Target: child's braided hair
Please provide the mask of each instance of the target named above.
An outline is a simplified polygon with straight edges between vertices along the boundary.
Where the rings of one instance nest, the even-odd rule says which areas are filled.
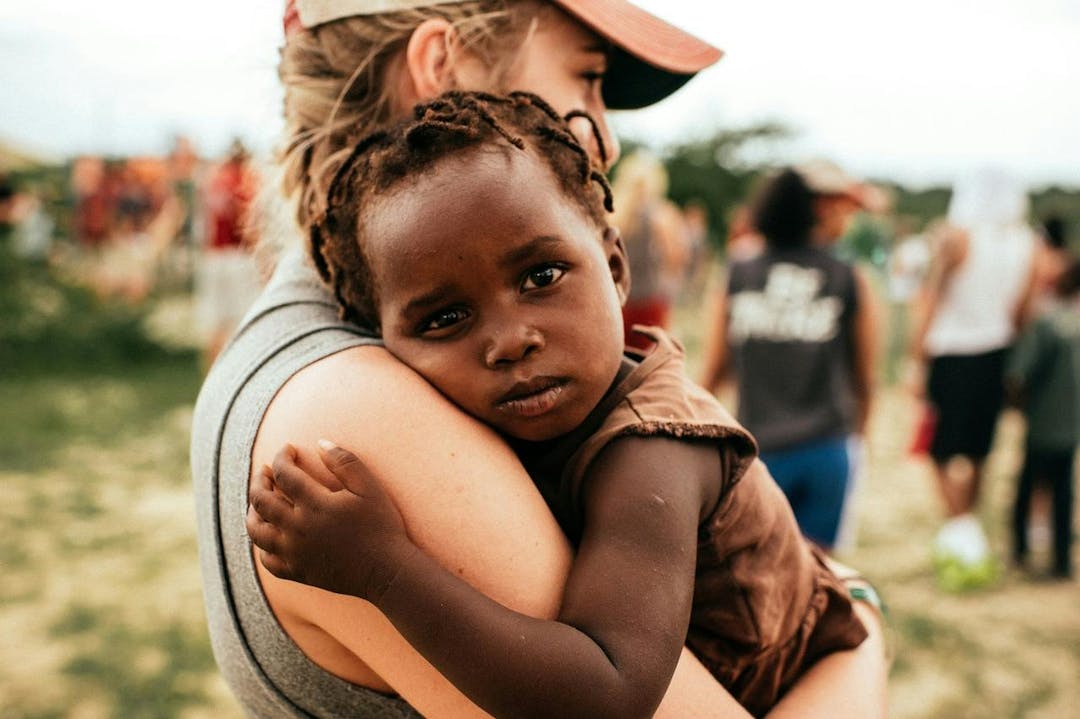
[[[542,99],[530,93],[515,92],[503,97],[479,92],[452,91],[415,108],[412,119],[370,135],[357,142],[334,174],[322,208],[309,208],[310,225],[309,250],[321,277],[331,286],[342,309],[342,319],[378,330],[378,301],[368,263],[364,255],[359,221],[366,197],[388,191],[393,185],[430,167],[450,155],[498,138],[523,151],[529,143],[554,172],[554,177],[567,198],[575,202],[599,227],[607,226],[606,212],[613,211],[611,189],[604,174],[594,167],[587,152],[569,130],[566,121]],[[593,182],[598,184],[603,194],[595,192]]]

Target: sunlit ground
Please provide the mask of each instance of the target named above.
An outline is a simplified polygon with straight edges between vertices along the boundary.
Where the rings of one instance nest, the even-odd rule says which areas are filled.
[[[0,373],[0,708],[2,717],[238,717],[242,715],[215,671],[204,624],[187,456],[188,429],[200,375],[191,359],[158,361],[133,370],[13,379]],[[906,455],[915,415],[914,403],[901,390],[882,391],[872,426],[869,472],[858,496],[859,544],[847,558],[877,582],[890,605],[895,658],[891,683],[891,715],[899,719],[950,717],[1074,717],[1080,702],[1080,585],[1039,583],[1009,571],[995,588],[963,595],[945,595],[934,588],[928,550],[939,516],[926,465]],[[1016,416],[1005,416],[990,466],[982,513],[999,555],[1006,556],[1006,521],[1022,428]],[[692,308],[680,312],[679,330],[695,358],[700,346],[699,314]],[[190,318],[183,300],[166,303],[158,314],[160,326],[176,327]]]

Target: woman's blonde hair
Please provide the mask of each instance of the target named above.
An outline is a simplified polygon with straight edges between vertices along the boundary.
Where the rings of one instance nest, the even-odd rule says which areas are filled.
[[[330,177],[347,152],[350,141],[368,134],[394,119],[395,63],[403,53],[414,30],[427,19],[442,18],[452,25],[458,49],[475,57],[491,70],[489,90],[500,91],[516,58],[514,51],[533,29],[541,4],[538,0],[470,0],[454,4],[446,4],[396,12],[346,18],[300,32],[288,40],[281,53],[279,76],[284,88],[285,133],[278,157],[282,193],[292,204],[294,218],[303,229],[321,209]]]

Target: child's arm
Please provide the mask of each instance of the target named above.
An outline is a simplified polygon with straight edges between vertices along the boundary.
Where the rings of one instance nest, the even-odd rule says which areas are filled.
[[[596,461],[584,489],[585,530],[557,622],[537,620],[511,611],[484,596],[409,543],[392,504],[354,456],[336,447],[322,454],[327,465],[354,494],[329,491],[297,467],[287,452],[277,456],[272,482],[265,475],[253,481],[249,530],[272,574],[371,600],[417,650],[478,705],[496,716],[624,717],[651,716],[667,688],[685,639],[693,592],[698,523],[704,508],[715,500],[721,458],[713,446],[664,439],[623,438],[610,445]],[[342,551],[342,547],[355,547],[360,554]]]

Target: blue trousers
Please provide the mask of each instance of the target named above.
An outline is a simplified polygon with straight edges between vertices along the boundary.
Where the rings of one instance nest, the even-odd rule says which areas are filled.
[[[852,463],[849,455],[847,437],[838,437],[804,444],[778,451],[761,453],[761,458],[788,499],[803,534],[824,549],[830,549],[835,545],[851,478]]]

